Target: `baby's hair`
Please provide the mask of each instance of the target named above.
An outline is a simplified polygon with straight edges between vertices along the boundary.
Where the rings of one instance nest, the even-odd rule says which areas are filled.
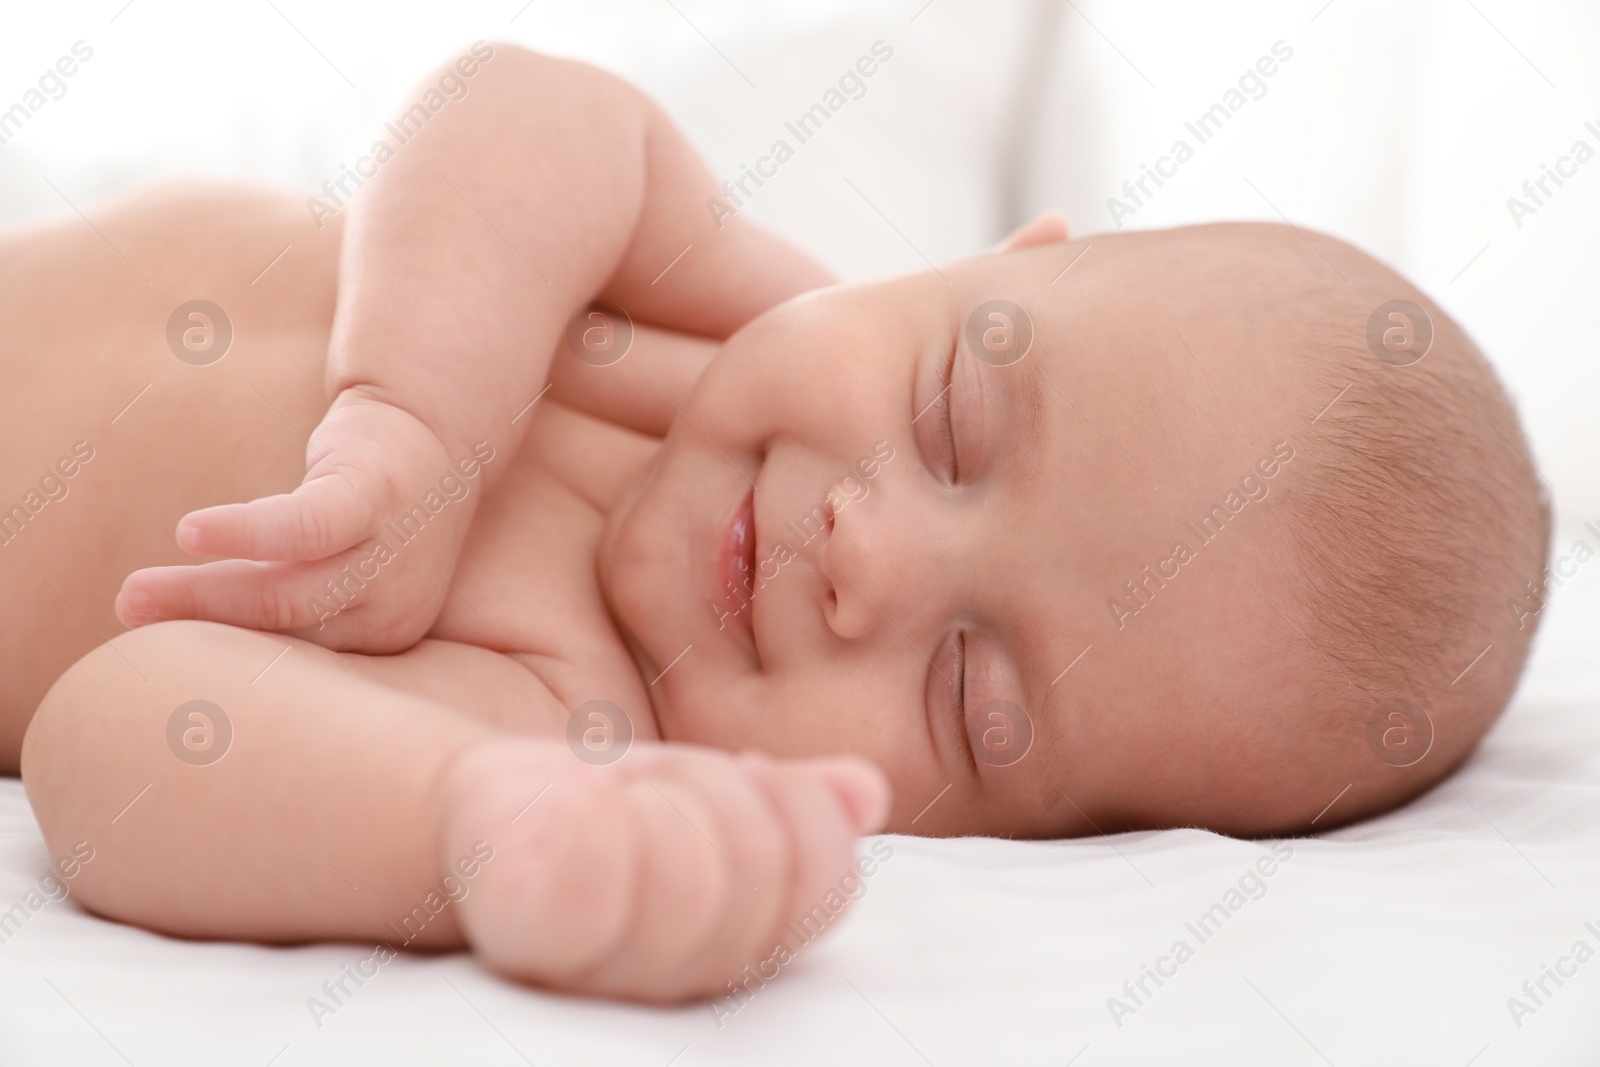
[[[1432,726],[1432,751],[1401,775],[1373,756],[1368,811],[1414,795],[1460,762],[1504,708],[1522,671],[1539,618],[1536,601],[1519,611],[1531,588],[1541,589],[1550,538],[1550,509],[1511,401],[1479,349],[1451,318],[1398,276],[1347,246],[1317,238],[1353,280],[1330,279],[1323,300],[1307,302],[1307,357],[1316,361],[1306,402],[1311,425],[1289,504],[1288,536],[1302,576],[1296,594],[1309,641],[1321,655],[1322,694],[1309,705],[1321,737],[1335,730],[1340,746],[1362,743],[1373,711],[1387,700],[1405,700],[1424,710]],[[1378,340],[1392,321],[1403,331],[1418,307],[1426,318],[1410,323],[1415,350],[1389,353]],[[1391,321],[1386,307],[1398,299],[1412,305]],[[1429,334],[1432,342],[1418,361],[1406,364]]]

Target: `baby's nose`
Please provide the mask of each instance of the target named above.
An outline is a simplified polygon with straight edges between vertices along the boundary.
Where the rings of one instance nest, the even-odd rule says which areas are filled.
[[[913,625],[917,602],[933,593],[926,568],[918,563],[927,553],[925,538],[920,549],[915,531],[897,528],[892,515],[872,496],[857,500],[835,494],[827,538],[820,553],[820,569],[824,582],[824,614],[829,628],[842,639],[859,639],[886,625],[904,630]]]
[[[839,573],[837,577],[827,574],[828,586],[825,592],[824,612],[830,629],[838,636],[845,639],[856,639],[866,636],[881,622],[880,614],[868,596],[847,574]]]

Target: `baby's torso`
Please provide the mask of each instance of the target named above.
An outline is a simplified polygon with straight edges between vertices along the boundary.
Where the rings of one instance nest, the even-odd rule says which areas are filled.
[[[0,445],[0,467],[9,472],[6,504],[16,503],[79,440],[93,456],[23,531],[9,533],[0,591],[33,625],[12,628],[0,648],[0,769],[14,772],[23,729],[40,698],[64,669],[119,627],[110,607],[124,576],[137,567],[194,563],[173,541],[173,524],[187,510],[289,490],[304,473],[305,430],[320,420],[328,402],[322,386],[336,286],[341,225],[337,218],[320,231],[309,226],[296,196],[225,186],[156,186],[94,210],[97,230],[72,217],[0,238],[0,307],[8,389],[0,398],[0,417],[13,431]],[[637,732],[654,736],[646,690],[602,602],[593,563],[604,514],[621,486],[649,462],[657,440],[624,424],[662,431],[673,397],[683,396],[716,345],[641,328],[627,357],[613,365],[589,369],[558,353],[555,385],[518,420],[528,428],[517,454],[496,453],[500,480],[484,497],[432,636],[493,648],[544,673],[565,708],[597,694],[641,712]],[[165,329],[176,308],[199,296],[226,310],[232,339],[210,361],[177,358]],[[103,230],[128,259],[107,252]]]
[[[429,636],[477,645],[505,653],[546,679],[565,708],[602,697],[628,710],[636,736],[655,737],[647,690],[607,610],[596,574],[596,552],[607,514],[627,484],[644,470],[658,447],[657,440],[577,411],[546,395],[525,417],[530,423],[517,454],[498,453],[489,464],[503,463],[498,481],[481,500],[453,578],[454,585]]]

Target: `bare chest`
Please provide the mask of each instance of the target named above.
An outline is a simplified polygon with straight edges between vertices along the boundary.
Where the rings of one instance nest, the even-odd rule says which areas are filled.
[[[546,398],[529,414],[533,420],[516,455],[497,454],[491,462],[507,465],[479,505],[452,581],[454,585],[430,636],[472,644],[508,654],[541,675],[563,705],[571,709],[591,699],[606,699],[628,710],[637,734],[655,736],[645,688],[606,607],[596,574],[596,552],[608,511],[625,487],[647,465],[659,444],[656,440],[577,412]]]

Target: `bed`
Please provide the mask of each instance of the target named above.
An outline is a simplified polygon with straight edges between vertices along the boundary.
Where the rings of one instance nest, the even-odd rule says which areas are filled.
[[[715,1064],[1037,1064],[1202,1063],[1490,1065],[1592,1063],[1600,1043],[1600,961],[1576,957],[1600,951],[1600,664],[1600,563],[1592,563],[1553,597],[1531,671],[1511,709],[1461,771],[1404,809],[1355,826],[1285,842],[1242,841],[1192,829],[1057,842],[886,837],[862,843],[883,856],[856,908],[767,983],[733,999],[667,1010],[583,1001],[515,987],[490,976],[465,955],[396,958],[336,1002],[323,987],[372,954],[373,945],[278,947],[180,941],[92,918],[68,899],[27,907],[50,867],[19,781],[0,781],[0,1063],[27,1064],[587,1064],[692,1067]]]
[[[854,911],[767,984],[714,1004],[655,1010],[548,995],[495,980],[463,954],[398,957],[336,998],[327,990],[373,953],[370,944],[279,947],[179,941],[99,920],[50,892],[48,861],[19,781],[0,778],[0,1064],[581,1064],[680,1067],[715,1064],[1443,1064],[1578,1064],[1600,1057],[1600,564],[1586,558],[1552,597],[1530,670],[1509,711],[1462,770],[1405,808],[1364,823],[1286,842],[1239,841],[1192,829],[1057,842],[881,837],[862,844],[884,856]],[[669,5],[632,19],[612,4],[509,12],[471,4],[408,29],[391,19],[364,59],[349,15],[288,2],[224,26],[121,1],[92,16],[51,11],[30,31],[46,61],[58,43],[93,35],[101,56],[43,122],[0,155],[0,221],[64,209],[39,179],[52,176],[76,199],[163,174],[201,172],[316,188],[446,41],[504,36],[606,62],[644,83],[682,120],[720,173],[733,175],[877,39],[892,43],[896,59],[748,208],[855,278],[907,270],[982,247],[1033,209],[1064,206],[1081,232],[1114,228],[1106,203],[1174,129],[1281,39],[1297,56],[1233,132],[1125,225],[1167,225],[1218,217],[1291,218],[1353,239],[1398,264],[1458,315],[1491,352],[1521,402],[1562,519],[1557,555],[1600,540],[1583,522],[1600,519],[1596,374],[1585,307],[1600,281],[1593,257],[1600,195],[1572,191],[1517,227],[1501,202],[1591,118],[1600,16],[1550,3],[1397,14],[1374,3],[1242,4],[1225,16],[1181,5],[1023,4],[992,15],[956,3]],[[202,38],[208,47],[181,59],[211,71],[267,53],[288,75],[267,83],[274,107],[213,114],[226,93],[177,92],[171,113],[112,99],[135,60],[157,70]],[[184,141],[185,124],[216,121],[244,133]],[[104,108],[105,141],[85,108]]]

